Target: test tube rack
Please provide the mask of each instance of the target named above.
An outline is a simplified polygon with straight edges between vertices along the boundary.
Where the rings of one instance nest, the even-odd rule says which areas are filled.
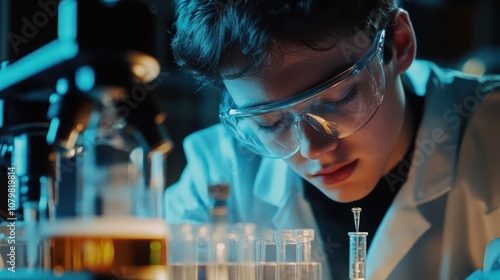
[[[171,225],[169,229],[169,271],[170,279],[191,280],[203,279],[208,280],[259,280],[263,279],[312,280],[321,280],[321,263],[312,261],[311,255],[312,241],[314,241],[314,229],[257,229],[256,224],[246,223],[220,225],[206,224],[185,224]]]

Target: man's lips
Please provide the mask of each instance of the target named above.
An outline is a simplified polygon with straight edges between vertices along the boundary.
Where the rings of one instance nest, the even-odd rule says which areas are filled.
[[[313,179],[325,185],[333,185],[344,181],[348,179],[352,174],[357,166],[358,160],[353,161],[339,167],[323,170],[320,171],[313,175]]]

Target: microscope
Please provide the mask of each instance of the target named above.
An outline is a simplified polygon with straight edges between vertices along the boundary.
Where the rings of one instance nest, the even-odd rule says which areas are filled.
[[[119,275],[126,275],[140,279],[163,279],[166,274],[167,254],[166,230],[162,220],[162,194],[164,187],[165,157],[173,147],[164,123],[166,116],[153,95],[153,81],[160,75],[159,51],[155,35],[157,25],[147,0],[62,0],[47,9],[57,15],[57,38],[20,58],[2,63],[0,70],[0,166],[6,175],[0,186],[8,190],[8,210],[0,213],[3,223],[15,226],[15,230],[7,230],[6,239],[17,242],[14,251],[18,269],[23,266],[33,271],[56,273],[88,271],[94,279],[110,279]],[[57,206],[61,187],[75,188],[75,217],[64,219],[57,218]],[[74,186],[61,184],[62,162],[69,158],[75,159],[74,171],[77,178]],[[15,266],[16,262],[7,263],[4,256],[4,269]]]

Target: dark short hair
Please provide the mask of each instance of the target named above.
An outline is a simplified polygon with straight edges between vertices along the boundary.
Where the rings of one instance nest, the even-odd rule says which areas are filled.
[[[391,16],[397,9],[396,0],[299,0],[291,1],[269,0],[175,0],[176,15],[175,32],[172,44],[175,59],[181,69],[191,74],[201,82],[211,84],[219,82],[225,78],[236,78],[260,74],[271,57],[281,57],[279,46],[284,44],[301,45],[320,50],[319,43],[329,38],[339,38],[354,34],[356,30],[364,30],[374,36],[377,31],[386,27],[388,45],[391,37]],[[232,71],[228,73],[228,66],[236,59],[240,64],[237,72]],[[385,57],[392,55],[386,53],[391,49],[386,47]]]

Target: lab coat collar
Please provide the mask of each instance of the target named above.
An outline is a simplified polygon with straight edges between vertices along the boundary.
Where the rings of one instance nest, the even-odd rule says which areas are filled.
[[[421,205],[436,199],[450,191],[453,186],[457,159],[463,125],[463,121],[455,110],[454,105],[459,105],[463,98],[458,92],[469,93],[473,90],[461,89],[456,93],[457,87],[451,87],[446,85],[452,82],[455,76],[441,70],[431,63],[419,61],[413,68],[418,70],[418,73],[410,71],[409,76],[413,84],[406,85],[417,91],[422,91],[422,81],[417,82],[411,76],[418,76],[420,72],[427,77],[425,100],[425,111],[416,136],[415,145],[410,171],[415,182],[414,193],[414,198],[416,205]]]

